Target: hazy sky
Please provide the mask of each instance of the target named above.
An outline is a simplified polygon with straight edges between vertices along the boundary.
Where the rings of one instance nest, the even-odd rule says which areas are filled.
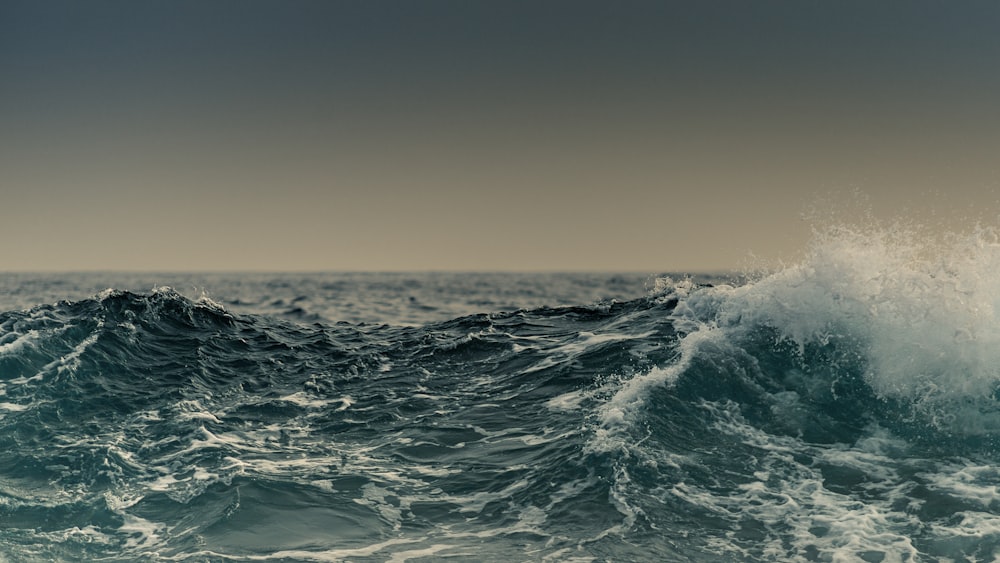
[[[801,214],[819,201],[835,201],[860,188],[877,213],[946,217],[948,221],[985,208],[993,219],[1000,204],[1000,2],[726,1],[305,1],[3,0],[0,11],[0,270],[124,269],[129,270],[588,270],[701,271],[741,267],[748,255],[793,257],[809,239]]]

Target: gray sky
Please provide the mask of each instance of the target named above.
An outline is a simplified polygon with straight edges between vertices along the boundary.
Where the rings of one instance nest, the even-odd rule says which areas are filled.
[[[702,2],[251,1],[171,2],[6,0],[0,11],[0,270],[584,270],[701,271],[740,268],[751,253],[761,258],[794,257],[809,240],[802,212],[864,192],[877,216],[911,216],[952,226],[973,215],[996,221],[1000,181],[1000,4],[993,2],[756,1]]]

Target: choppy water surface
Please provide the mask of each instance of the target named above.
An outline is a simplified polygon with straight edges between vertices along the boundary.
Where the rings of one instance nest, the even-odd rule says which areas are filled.
[[[888,231],[842,229],[819,235],[805,261],[744,283],[635,275],[528,274],[2,275],[0,285],[0,554],[9,561],[410,561],[429,560],[536,561],[688,560],[890,561],[991,560],[1000,552],[1000,333],[995,308],[1000,301],[1000,247],[984,232],[935,248]]]

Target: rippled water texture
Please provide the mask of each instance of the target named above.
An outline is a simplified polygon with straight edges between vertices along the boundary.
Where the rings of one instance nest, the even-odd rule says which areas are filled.
[[[742,282],[629,275],[401,274],[57,276],[3,275],[0,348],[0,554],[12,561],[401,561],[436,560],[519,561],[895,561],[992,560],[1000,551],[1000,402],[1000,338],[995,309],[1000,300],[1000,247],[988,231],[932,246],[899,230],[838,228],[818,234],[803,262]]]

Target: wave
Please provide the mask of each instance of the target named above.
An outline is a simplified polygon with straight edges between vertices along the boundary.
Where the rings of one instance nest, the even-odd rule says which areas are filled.
[[[1000,242],[988,229],[931,239],[916,229],[838,226],[818,232],[805,260],[741,282],[707,284],[664,277],[653,291],[638,299],[478,313],[420,325],[339,322],[293,314],[237,312],[207,298],[189,299],[166,287],[146,293],[110,290],[85,298],[0,314],[0,551],[20,560],[214,560],[478,557],[493,559],[853,560],[984,559],[1000,548],[1000,495],[996,495],[1000,378],[995,310],[1000,294]]]
[[[254,557],[337,558],[389,550],[467,549],[462,545],[496,535],[496,557],[521,557],[522,535],[553,543],[552,553],[600,536],[618,525],[609,514],[577,522],[574,509],[607,496],[608,459],[580,456],[582,406],[562,400],[604,376],[609,362],[639,370],[661,359],[654,353],[632,354],[661,337],[654,324],[669,332],[663,308],[643,301],[472,315],[421,327],[353,324],[304,324],[262,315],[232,313],[209,299],[192,300],[164,287],[148,294],[109,290],[94,297],[0,314],[0,440],[5,444],[0,495],[13,531],[0,533],[2,550],[30,560],[100,558],[115,560]],[[632,340],[631,324],[646,325],[644,338]],[[283,533],[265,531],[281,520]]]
[[[995,231],[980,229],[963,236],[951,234],[932,240],[913,229],[872,226],[867,228],[839,226],[818,232],[804,261],[744,284],[699,287],[689,281],[664,281],[661,299],[678,301],[671,322],[681,335],[678,360],[627,382],[602,413],[606,426],[618,421],[657,385],[677,385],[680,378],[707,372],[715,379],[731,370],[717,364],[722,360],[740,362],[739,370],[750,371],[752,383],[775,393],[795,393],[814,407],[884,411],[891,408],[901,423],[913,423],[956,434],[987,436],[1000,429],[997,391],[1000,386],[1000,325],[996,316],[1000,295],[1000,242]]]
[[[739,285],[698,286],[688,281],[664,280],[660,301],[677,302],[669,317],[678,335],[676,357],[645,372],[609,383],[588,447],[597,452],[619,452],[617,495],[653,529],[710,530],[675,550],[695,559],[703,555],[750,560],[915,560],[923,557],[991,559],[1000,545],[1000,505],[994,499],[1000,417],[1000,369],[996,305],[1000,300],[1000,247],[996,233],[985,229],[933,239],[914,229],[873,225],[866,228],[839,226],[817,232],[805,260]]]

